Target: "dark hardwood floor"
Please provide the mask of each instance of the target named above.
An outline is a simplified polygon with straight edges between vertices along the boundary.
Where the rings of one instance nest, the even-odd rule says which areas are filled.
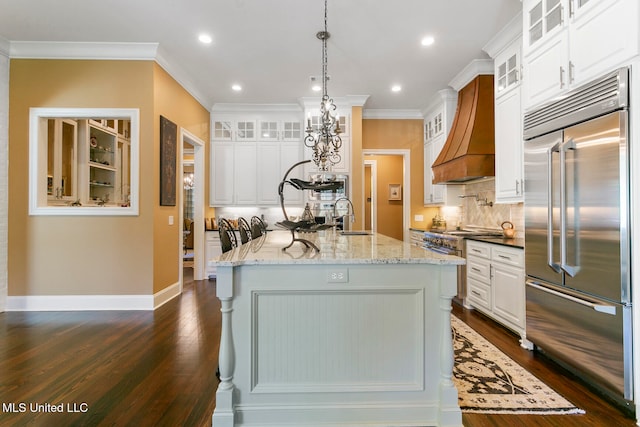
[[[220,305],[215,296],[215,281],[194,281],[190,279],[191,270],[186,268],[184,294],[152,312],[70,312],[0,313],[0,426],[210,426],[218,381],[215,376],[220,334]],[[454,313],[506,353],[576,405],[586,411],[586,415],[563,415],[559,416],[462,414],[464,425],[468,427],[501,426],[632,426],[636,423],[599,397],[549,360],[519,347],[516,336],[482,316],[454,305]],[[35,404],[63,406],[63,413],[43,411],[53,406],[36,408]]]

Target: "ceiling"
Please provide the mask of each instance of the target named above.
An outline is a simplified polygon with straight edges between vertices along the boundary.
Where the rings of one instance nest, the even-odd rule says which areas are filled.
[[[29,57],[20,48],[23,42],[82,42],[115,43],[124,48],[130,43],[152,43],[158,61],[208,109],[219,103],[291,104],[299,102],[300,98],[318,96],[311,88],[310,76],[321,76],[321,42],[315,36],[324,27],[324,1],[318,0],[114,0],[107,1],[83,0],[48,1],[44,0],[0,0],[0,37],[7,40],[11,57]],[[520,11],[520,0],[328,0],[328,53],[329,95],[337,98],[349,95],[369,95],[364,109],[399,110],[425,109],[438,91],[446,88],[453,77],[474,59],[488,58],[481,48]],[[433,46],[423,47],[419,41],[428,34],[436,38]],[[207,45],[198,42],[199,33],[209,33],[214,41]],[[402,85],[402,91],[395,93],[390,91],[393,84]],[[239,93],[231,89],[232,83],[243,85]]]

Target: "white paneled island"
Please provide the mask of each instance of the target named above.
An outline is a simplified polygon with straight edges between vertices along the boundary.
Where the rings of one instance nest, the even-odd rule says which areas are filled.
[[[461,413],[452,379],[453,353],[450,323],[451,298],[456,294],[456,268],[465,259],[436,253],[378,234],[345,236],[331,230],[303,235],[320,248],[320,252],[307,250],[300,242],[283,251],[291,241],[291,233],[284,231],[270,232],[211,261],[217,268],[217,296],[221,300],[222,326],[219,363],[220,377],[213,420],[213,427],[261,426],[462,426]]]

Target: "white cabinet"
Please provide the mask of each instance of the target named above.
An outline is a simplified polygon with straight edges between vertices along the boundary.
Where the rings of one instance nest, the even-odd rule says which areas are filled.
[[[523,189],[524,175],[521,100],[520,88],[517,87],[495,100],[495,195],[497,203],[515,203],[523,201]]]
[[[459,195],[462,194],[463,186],[459,185],[433,184],[433,176],[432,165],[437,158],[445,144],[454,116],[457,98],[457,94],[453,90],[448,89],[439,91],[430,106],[424,120],[424,205],[460,205]]]
[[[470,240],[466,240],[467,256],[467,302],[472,306],[520,335],[522,347],[530,348],[526,339],[525,324],[525,308],[526,300],[525,291],[524,250],[519,248]]]
[[[216,258],[222,254],[222,250],[218,231],[205,231],[205,255],[206,275],[211,278],[216,276],[217,267],[209,265],[210,261]]]
[[[633,0],[523,0],[524,93],[524,103],[526,108],[536,105],[607,72],[624,65],[639,52],[639,1]]]
[[[302,159],[302,122],[294,118],[271,117],[267,114],[259,116],[249,114],[245,117],[241,114],[233,117],[218,117],[212,121],[213,135],[210,163],[211,167],[210,206],[279,206],[278,186],[288,168]],[[302,193],[297,192],[285,192],[285,203],[302,205]],[[296,172],[291,177],[301,178],[300,174]]]

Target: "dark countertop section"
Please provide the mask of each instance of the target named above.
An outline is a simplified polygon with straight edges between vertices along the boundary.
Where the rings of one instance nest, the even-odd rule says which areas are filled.
[[[410,227],[410,230],[413,231],[423,232],[427,231],[427,229],[423,229],[419,228]]]
[[[469,236],[464,237],[469,240],[472,240],[489,243],[496,244],[524,249],[525,242],[524,238],[515,238],[511,239],[500,237],[485,237],[477,236],[479,237]]]

